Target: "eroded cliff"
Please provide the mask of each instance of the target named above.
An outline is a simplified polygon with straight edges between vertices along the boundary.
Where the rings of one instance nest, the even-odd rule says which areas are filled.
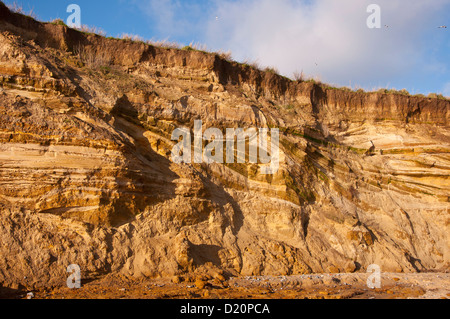
[[[397,94],[360,93],[304,82],[295,82],[270,72],[265,72],[227,60],[218,55],[198,51],[161,48],[138,42],[106,38],[73,30],[61,25],[40,22],[11,12],[0,2],[0,281],[3,285],[52,286],[64,285],[68,264],[79,264],[85,278],[108,273],[154,277],[198,271],[217,272],[222,270],[233,275],[285,275],[318,272],[351,272],[361,270],[374,263],[380,265],[383,271],[406,272],[448,270],[450,135],[448,123],[450,101]],[[204,127],[231,128],[267,127],[280,129],[281,167],[275,175],[259,175],[257,164],[176,164],[171,161],[171,135],[174,129],[183,126],[191,128],[196,119],[202,119]]]

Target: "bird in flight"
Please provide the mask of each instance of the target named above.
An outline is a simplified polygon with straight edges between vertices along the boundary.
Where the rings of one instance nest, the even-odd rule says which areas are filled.
[[[444,25],[442,26],[437,27],[439,28],[446,29],[448,27]]]

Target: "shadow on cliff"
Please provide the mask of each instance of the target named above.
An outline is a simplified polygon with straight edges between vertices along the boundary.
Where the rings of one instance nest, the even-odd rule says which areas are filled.
[[[19,289],[14,289],[0,286],[0,299],[17,299],[21,296],[20,295],[24,293],[25,292]]]
[[[219,251],[224,248],[216,245],[211,245],[201,244],[199,245],[192,245],[190,248],[190,256],[193,258],[195,266],[201,266],[209,262],[216,266],[221,266],[221,260],[219,256]]]
[[[171,162],[166,158],[156,153],[148,140],[144,135],[145,131],[138,119],[138,113],[125,95],[117,101],[110,114],[115,117],[114,128],[119,132],[121,132],[132,138],[125,143],[124,154],[132,154],[127,159],[126,167],[116,177],[116,181],[119,186],[120,198],[110,199],[106,193],[103,199],[105,204],[112,203],[109,217],[111,225],[117,227],[131,222],[135,219],[136,215],[146,210],[145,209],[158,203],[176,197],[175,191],[177,187],[173,181],[180,177],[170,169]]]
[[[230,204],[234,212],[233,221],[230,222],[232,229],[233,235],[237,236],[240,230],[243,225],[244,217],[243,213],[239,205],[230,194],[226,191],[224,187],[216,184],[209,179],[201,175],[200,175],[203,183],[209,194],[208,199],[212,202],[218,204],[222,209],[225,205]]]

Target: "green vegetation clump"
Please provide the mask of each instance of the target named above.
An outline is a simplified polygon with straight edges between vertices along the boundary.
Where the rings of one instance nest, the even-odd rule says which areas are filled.
[[[443,100],[449,100],[441,94],[434,93],[430,93],[428,96],[428,98],[438,99]]]
[[[399,91],[395,89],[388,89],[382,88],[375,92],[382,94],[389,94],[402,95],[410,97],[412,96],[416,97],[425,98],[425,95],[421,94],[418,94],[412,95],[405,89],[399,90]],[[431,93],[427,96],[428,98],[444,100],[448,100],[448,98],[447,98],[441,94]]]
[[[279,71],[274,67],[268,67],[263,70],[267,73],[270,73],[278,75],[279,73]]]
[[[395,89],[388,89],[382,88],[377,91],[377,93],[386,94],[391,94],[400,95],[411,96],[409,92],[405,89],[403,89],[399,91]]]
[[[56,19],[52,21],[51,24],[56,25],[58,25],[67,26],[63,20],[59,19]]]
[[[348,92],[353,92],[353,90],[351,88],[347,87],[336,87],[328,85],[324,85],[326,84],[322,85],[322,88],[332,90],[336,90]]]
[[[295,107],[296,106],[292,104],[288,104],[284,106],[285,109],[290,110],[294,109]]]
[[[306,83],[310,83],[318,85],[322,85],[322,82],[319,80],[315,80],[317,79],[309,78],[311,79],[307,79],[302,82]]]
[[[211,53],[206,49],[208,48],[204,45],[194,43],[190,43],[189,45],[182,47],[182,50],[187,51],[193,51],[205,53]]]

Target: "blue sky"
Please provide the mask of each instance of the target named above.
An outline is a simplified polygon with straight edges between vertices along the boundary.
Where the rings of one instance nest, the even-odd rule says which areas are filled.
[[[412,94],[436,92],[450,97],[450,0],[203,0],[132,0],[128,1],[122,0],[16,0],[26,12],[32,9],[40,21],[50,21],[57,18],[66,20],[69,15],[66,11],[67,6],[72,3],[80,5],[82,12],[82,24],[101,28],[110,36],[118,36],[125,33],[138,35],[145,39],[174,41],[184,45],[195,43],[203,44],[210,50],[231,51],[234,59],[240,62],[247,61],[259,63],[263,67],[269,66],[277,68],[281,74],[292,77],[293,73],[303,71],[306,75],[336,86],[347,86],[369,90],[384,88],[406,89]],[[381,7],[381,29],[369,29],[365,23],[368,17],[367,6],[374,3]],[[447,29],[437,27],[447,25]],[[6,0],[7,5],[14,2]]]

